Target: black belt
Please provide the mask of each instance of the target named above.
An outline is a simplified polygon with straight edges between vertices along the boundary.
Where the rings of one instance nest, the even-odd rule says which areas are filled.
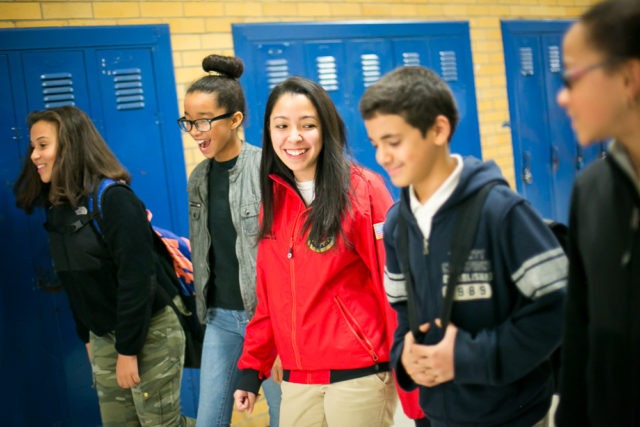
[[[340,370],[330,370],[329,383],[333,383],[355,379],[382,372],[386,372],[390,371],[390,365],[388,361],[363,368]],[[292,371],[284,369],[283,372],[283,381],[289,381],[290,373]]]

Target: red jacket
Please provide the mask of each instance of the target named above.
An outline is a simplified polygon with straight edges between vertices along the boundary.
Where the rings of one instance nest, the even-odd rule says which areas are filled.
[[[329,370],[362,368],[389,361],[391,341],[395,316],[388,304],[383,286],[384,253],[382,227],[387,210],[392,205],[392,200],[380,176],[368,170],[353,166],[351,173],[350,210],[345,214],[342,226],[343,234],[326,247],[314,248],[307,241],[308,233],[300,234],[308,209],[296,191],[276,175],[270,176],[274,181],[274,204],[278,209],[274,213],[272,238],[267,237],[259,242],[257,260],[257,291],[258,303],[255,314],[247,327],[243,352],[238,364],[239,368],[258,371],[261,379],[268,377],[275,358],[278,353],[284,369],[291,371],[290,381],[311,384],[323,384],[328,382]]]

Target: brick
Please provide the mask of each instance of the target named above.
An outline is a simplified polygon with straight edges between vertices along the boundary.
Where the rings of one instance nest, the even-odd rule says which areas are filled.
[[[231,24],[237,22],[237,20],[232,19],[224,17],[218,18],[209,18],[205,19],[205,32],[227,32],[231,33]]]
[[[204,19],[198,18],[171,18],[167,20],[170,26],[172,34],[195,34],[204,33]]]
[[[392,11],[392,6],[388,5],[377,5],[363,4],[362,8],[364,16],[375,17],[386,17],[391,15]]]
[[[28,20],[41,19],[42,17],[40,4],[36,2],[23,3],[7,2],[0,2],[0,12],[1,20]]]
[[[196,34],[176,34],[171,36],[172,51],[179,51],[197,49],[201,49],[202,45],[201,40],[201,36]]]
[[[331,9],[329,4],[325,3],[306,3],[300,5],[298,9],[300,17],[305,17],[309,16],[316,17],[326,17],[331,15]]]
[[[219,33],[217,34],[208,34],[202,36],[202,47],[205,49],[212,49],[231,48],[233,45],[232,38],[231,34],[225,33]]]
[[[186,2],[182,3],[184,15],[186,17],[220,17],[224,16],[224,9],[223,5],[219,2]]]
[[[183,10],[182,3],[178,2],[156,2],[140,1],[140,7],[141,15],[147,17],[160,17],[164,18],[173,17],[183,17]]]
[[[330,7],[330,15],[334,17],[338,17],[342,16],[347,17],[358,16],[362,16],[363,13],[361,4],[350,4],[340,3],[338,4],[332,3],[328,6]]]
[[[263,2],[249,2],[235,1],[233,2],[228,2],[224,4],[224,15],[227,16],[260,17],[264,16],[263,9]]]
[[[130,18],[141,17],[138,3],[122,2],[94,2],[93,4],[94,18]]]
[[[266,16],[291,17],[299,15],[298,8],[297,4],[283,4],[279,3],[265,2],[263,5],[263,15]]]
[[[91,3],[85,2],[70,2],[60,3],[57,2],[53,3],[46,3],[42,4],[42,11],[43,19],[57,19],[80,18],[89,18],[93,17],[93,12]]]
[[[393,6],[391,12],[391,16],[395,17],[399,17],[414,18],[418,15],[418,9],[417,5],[412,4],[412,5],[407,4],[401,5],[403,4],[398,4]]]

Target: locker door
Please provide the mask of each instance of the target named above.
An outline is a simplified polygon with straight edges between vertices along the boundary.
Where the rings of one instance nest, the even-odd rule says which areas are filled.
[[[346,41],[346,67],[342,79],[350,82],[351,86],[346,99],[346,110],[343,118],[347,127],[349,145],[353,156],[363,165],[379,173],[388,181],[386,173],[377,163],[375,159],[375,153],[369,140],[361,117],[358,108],[358,104],[367,87],[373,84],[382,76],[394,68],[392,43],[389,39],[381,38],[371,38],[369,39],[354,39]],[[389,184],[390,190],[394,191]]]
[[[116,155],[132,175],[132,186],[154,215],[154,224],[169,226],[172,222],[172,211],[170,199],[166,197],[166,191],[171,188],[168,175],[171,159],[166,158],[164,151],[165,140],[169,135],[163,133],[163,127],[173,125],[174,118],[163,118],[158,109],[151,48],[129,49],[117,49],[99,50],[96,57],[98,69],[100,92],[102,96],[100,125],[104,130],[103,136]],[[175,131],[174,126],[164,132]]]
[[[353,107],[353,100],[351,96],[351,89],[353,84],[347,76],[347,70],[345,46],[341,41],[310,41],[303,44],[306,66],[304,75],[317,82],[325,89],[336,106],[343,118]]]
[[[462,38],[453,36],[448,37],[437,37],[411,38],[407,39],[401,38],[393,40],[394,49],[395,67],[405,65],[420,65],[428,67],[437,73],[451,87],[460,115],[460,121],[451,143],[452,152],[464,155],[471,155],[481,158],[481,151],[477,118],[477,112],[471,62],[467,59],[471,52],[465,49],[467,45]]]
[[[26,84],[28,107],[29,111],[39,110],[66,105],[74,105],[91,114],[90,105],[91,105],[86,74],[85,56],[82,50],[52,51],[36,51],[23,52],[22,59]]]
[[[542,59],[540,37],[535,35],[520,35],[510,40],[505,40],[505,58],[510,107],[516,183],[518,191],[532,203],[543,217],[554,218],[551,199],[553,193],[551,177],[551,149],[549,144],[547,102],[545,88],[544,64]]]
[[[242,77],[243,81],[247,81],[251,90],[247,90],[247,85],[243,85],[247,104],[248,116],[244,122],[245,138],[248,142],[258,146],[262,146],[262,132],[265,107],[269,93],[273,87],[292,75],[304,75],[304,63],[300,59],[303,53],[299,42],[271,42],[267,43],[255,43],[250,47],[255,54],[248,58],[241,58],[250,64],[245,64],[245,71]],[[258,72],[252,73],[252,68]]]
[[[549,140],[551,155],[550,175],[552,191],[551,195],[552,217],[566,223],[568,219],[569,200],[573,181],[577,171],[580,167],[578,157],[577,143],[565,112],[556,102],[557,93],[562,87],[561,75],[562,71],[562,61],[561,54],[562,34],[541,35],[541,44],[544,62],[545,77],[544,88],[546,92],[548,116]]]
[[[0,105],[0,165],[0,230],[6,242],[0,251],[0,269],[3,279],[0,294],[0,363],[3,381],[7,386],[0,405],[0,426],[86,426],[99,424],[97,398],[91,387],[91,374],[86,351],[74,334],[61,333],[66,330],[74,331],[73,321],[67,301],[52,273],[46,234],[42,226],[44,216],[41,210],[29,216],[15,207],[12,186],[19,173],[29,141],[24,118],[26,92],[19,55],[0,55],[0,95],[4,101]],[[33,109],[39,108],[34,95],[29,106]],[[25,78],[34,70],[25,68]],[[39,85],[37,91],[44,91]]]

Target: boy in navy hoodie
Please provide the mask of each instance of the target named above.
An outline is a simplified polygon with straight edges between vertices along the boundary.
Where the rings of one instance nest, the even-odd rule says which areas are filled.
[[[385,286],[389,300],[398,314],[398,327],[395,334],[391,360],[399,383],[406,390],[420,387],[420,404],[434,426],[491,426],[528,427],[545,425],[554,387],[549,356],[560,344],[567,271],[567,260],[557,240],[528,202],[510,189],[496,164],[449,153],[449,143],[458,122],[458,113],[450,88],[433,72],[423,67],[411,66],[396,69],[368,88],[359,105],[370,140],[376,150],[376,160],[388,173],[394,185],[402,188],[400,199],[388,212],[384,228],[384,240],[386,252]],[[492,181],[498,182],[489,193],[481,213],[475,240],[456,289],[450,324],[442,331],[440,323],[452,235],[461,202]],[[409,267],[413,277],[416,313],[425,337],[418,343],[409,330],[406,287],[397,245],[399,215],[407,222]]]

